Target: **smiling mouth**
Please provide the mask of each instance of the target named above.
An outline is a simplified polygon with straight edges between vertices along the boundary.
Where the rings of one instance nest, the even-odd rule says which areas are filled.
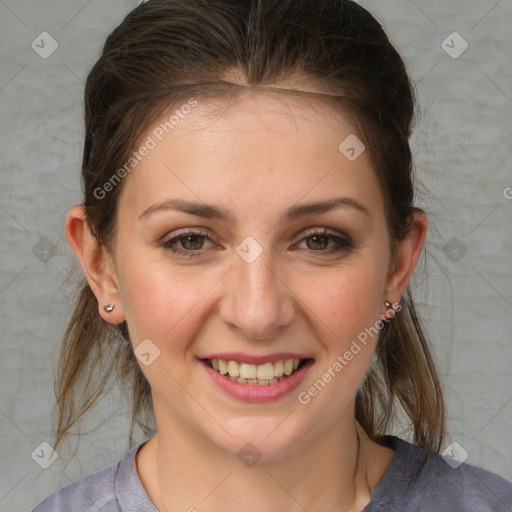
[[[287,378],[297,372],[309,359],[290,359],[264,363],[259,365],[254,364],[240,363],[236,361],[231,361],[207,358],[202,360],[207,366],[228,378],[232,381],[242,384],[255,385],[267,385],[277,383]]]

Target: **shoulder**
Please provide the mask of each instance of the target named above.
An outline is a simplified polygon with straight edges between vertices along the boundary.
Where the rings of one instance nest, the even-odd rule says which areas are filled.
[[[103,512],[120,512],[120,510],[115,493],[115,483],[116,466],[111,466],[95,473],[82,478],[62,488],[47,498],[35,508],[31,512],[70,512],[74,511],[89,512],[101,510]]]
[[[388,436],[388,440],[396,451],[395,456],[382,479],[372,493],[372,502],[376,507],[367,509],[373,511],[393,509],[407,511],[420,510],[424,512],[444,510],[484,512],[512,512],[512,483],[492,472],[466,463],[459,464],[454,461],[438,454],[430,453],[395,436]]]
[[[124,508],[120,504],[120,495],[122,503],[122,487],[126,485],[126,478],[132,465],[134,453],[140,445],[131,449],[119,462],[90,475],[84,477],[60,489],[36,506],[31,512],[99,512],[124,512]]]

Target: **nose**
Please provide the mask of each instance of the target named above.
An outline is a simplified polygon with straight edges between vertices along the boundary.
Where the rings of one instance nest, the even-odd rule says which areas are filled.
[[[219,311],[222,321],[232,329],[238,330],[247,338],[253,340],[269,340],[276,336],[278,331],[292,322],[295,314],[293,293],[287,284],[285,275],[278,275],[274,267],[270,250],[264,250],[256,260],[249,263],[235,253],[233,265],[226,279],[225,286],[225,291]]]

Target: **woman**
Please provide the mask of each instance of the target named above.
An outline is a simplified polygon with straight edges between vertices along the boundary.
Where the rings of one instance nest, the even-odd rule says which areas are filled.
[[[57,451],[73,424],[94,402],[114,368],[133,402],[133,419],[142,422],[154,413],[157,433],[129,451],[119,463],[65,487],[41,503],[34,511],[160,511],[437,510],[512,510],[512,484],[491,472],[439,456],[445,433],[444,403],[439,381],[408,286],[426,236],[427,220],[424,211],[415,206],[410,137],[415,105],[413,89],[402,60],[375,19],[355,2],[327,0],[150,0],[136,7],[107,39],[103,53],[88,77],[85,94],[86,130],[82,173],[85,201],[68,212],[65,234],[86,276],[64,339],[59,368],[59,423],[54,447]],[[385,433],[401,407],[410,420],[414,445]],[[90,376],[106,360],[112,363],[99,381]],[[75,391],[82,384],[87,391],[83,403],[76,403]]]

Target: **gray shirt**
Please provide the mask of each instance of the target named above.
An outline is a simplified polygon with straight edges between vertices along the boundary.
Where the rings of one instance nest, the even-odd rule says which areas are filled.
[[[448,463],[443,456],[430,453],[395,436],[386,436],[387,445],[395,450],[395,454],[383,477],[371,493],[371,500],[363,512],[406,512],[419,511],[423,512],[458,511],[485,512],[512,512],[512,483],[489,471],[464,463],[458,466]],[[138,476],[135,465],[135,454],[145,441],[130,450],[118,463],[76,481],[62,488],[39,504],[32,512],[159,512],[145,491]]]

